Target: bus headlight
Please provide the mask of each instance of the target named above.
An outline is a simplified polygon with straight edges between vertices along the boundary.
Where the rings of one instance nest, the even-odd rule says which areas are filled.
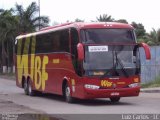
[[[135,83],[128,85],[130,88],[139,87],[140,85],[140,83]]]
[[[101,87],[96,85],[85,84],[84,87],[88,89],[99,89]]]

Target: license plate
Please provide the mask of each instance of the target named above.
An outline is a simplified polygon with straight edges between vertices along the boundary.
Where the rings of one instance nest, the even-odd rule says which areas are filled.
[[[111,96],[119,96],[120,95],[119,92],[113,92],[112,91]]]

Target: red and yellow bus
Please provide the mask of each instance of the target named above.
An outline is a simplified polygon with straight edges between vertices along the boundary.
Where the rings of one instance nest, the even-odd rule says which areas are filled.
[[[134,29],[131,25],[119,23],[110,22],[82,23],[69,23],[46,28],[36,32],[18,36],[15,43],[16,47],[15,51],[16,53],[16,85],[24,89],[25,95],[35,95],[37,91],[44,93],[51,93],[60,95],[64,96],[67,102],[72,102],[76,98],[82,99],[105,98],[109,98],[113,102],[118,102],[121,97],[138,96],[140,91],[140,75],[141,71],[140,68],[141,64],[140,59],[139,47],[143,47],[146,55],[146,59],[151,59],[150,50],[148,45],[144,43],[137,43],[135,34]]]

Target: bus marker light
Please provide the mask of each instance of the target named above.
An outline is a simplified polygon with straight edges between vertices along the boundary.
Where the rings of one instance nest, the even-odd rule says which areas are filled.
[[[123,85],[127,83],[124,82],[117,82],[118,85]]]
[[[53,59],[53,63],[55,64],[59,64],[60,63],[60,59]]]
[[[73,79],[71,79],[71,82],[72,86],[75,86],[75,80]]]
[[[134,82],[138,83],[139,82],[139,78],[134,78]]]

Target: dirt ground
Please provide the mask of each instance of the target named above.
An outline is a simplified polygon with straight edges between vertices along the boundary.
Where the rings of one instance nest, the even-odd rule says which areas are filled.
[[[27,113],[28,115],[28,113],[37,114],[42,113],[42,112],[35,110],[29,108],[22,105],[20,105],[16,104],[11,101],[7,101],[0,99],[0,114],[23,114]],[[1,98],[1,94],[0,96]]]
[[[42,111],[38,110],[32,109],[26,106],[17,104],[9,100],[2,99],[2,98],[7,97],[10,95],[7,92],[3,91],[3,86],[1,86],[0,95],[0,120],[58,120],[58,119],[50,115],[48,115]],[[15,78],[12,74],[11,76],[5,75],[0,75],[0,79],[4,79],[13,80],[14,82]],[[0,82],[2,82],[1,80]]]
[[[48,115],[40,111],[39,111],[26,107],[25,106],[16,104],[11,101],[7,101],[0,99],[0,120],[60,120],[57,118],[53,117],[53,115]],[[1,98],[3,96],[1,95],[0,95]]]

